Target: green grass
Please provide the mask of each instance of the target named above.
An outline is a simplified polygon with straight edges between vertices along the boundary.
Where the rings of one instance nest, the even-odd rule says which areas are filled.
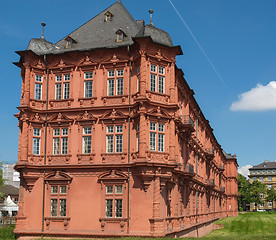
[[[224,228],[213,231],[208,235],[199,239],[206,240],[262,240],[276,240],[276,212],[255,212],[253,213],[249,213],[241,214],[237,217],[231,217],[225,218],[216,222],[218,224],[223,224]],[[0,228],[0,240],[14,240],[13,230],[13,226],[9,227],[4,227]],[[123,238],[123,240],[169,240],[169,238]],[[196,238],[183,238],[186,240],[191,240]],[[113,240],[119,240],[117,238]],[[111,240],[110,238],[105,240]]]
[[[251,213],[239,214],[239,217],[231,217],[220,220],[215,223],[219,224],[223,224],[225,228],[221,229],[212,231],[210,234],[200,239],[219,240],[228,240],[232,239],[243,240],[262,240],[260,239],[275,240],[276,238],[276,212],[253,212]]]

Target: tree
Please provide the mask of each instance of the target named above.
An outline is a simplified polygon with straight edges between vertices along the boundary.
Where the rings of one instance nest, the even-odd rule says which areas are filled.
[[[249,188],[249,184],[247,180],[243,175],[239,174],[238,175],[238,187],[239,197],[238,201],[239,207],[239,211],[245,211],[247,210],[246,207],[249,203],[250,204]]]
[[[5,179],[3,179],[3,162],[0,162],[0,187],[3,187],[5,182]],[[4,194],[1,192],[0,193],[0,202],[3,201]]]
[[[266,201],[271,202],[276,201],[276,190],[274,188],[270,188],[272,189],[267,190],[267,194]]]
[[[249,186],[249,194],[250,202],[253,203],[258,204],[262,204],[264,203],[260,195],[261,193],[263,194],[267,192],[266,187],[265,185],[258,181],[253,181]]]

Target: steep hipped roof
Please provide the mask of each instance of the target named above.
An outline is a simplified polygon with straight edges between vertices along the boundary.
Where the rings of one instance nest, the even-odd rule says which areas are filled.
[[[276,162],[264,162],[258,165],[254,166],[248,170],[264,169],[269,169],[276,168]]]
[[[118,1],[71,33],[55,44],[50,43],[43,38],[37,39],[32,39],[29,44],[27,50],[31,50],[39,55],[46,54],[56,54],[71,51],[82,51],[100,48],[115,48],[128,45],[133,45],[133,37],[150,37],[155,42],[166,46],[173,47],[172,40],[168,33],[155,27],[152,25],[145,25],[143,20],[135,20],[120,1]],[[124,33],[124,37],[123,41],[116,41],[118,29]],[[110,15],[110,20],[106,20],[106,15]]]

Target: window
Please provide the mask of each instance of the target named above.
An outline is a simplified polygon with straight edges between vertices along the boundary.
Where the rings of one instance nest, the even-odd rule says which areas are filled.
[[[267,188],[270,190],[272,189],[272,185],[270,183]]]
[[[161,93],[165,93],[165,68],[163,67],[151,64],[150,69],[151,73],[150,74],[150,91],[158,92]],[[158,72],[157,70],[158,68]],[[158,78],[158,82],[157,80]]]
[[[254,171],[253,169],[252,174],[255,174],[255,170]]]
[[[259,177],[259,181],[262,182],[263,181],[263,177]]]
[[[92,97],[93,95],[93,72],[88,72],[84,74],[84,97],[87,98]]]
[[[107,22],[111,21],[112,15],[108,10],[105,14],[105,21]]]
[[[83,139],[82,150],[83,154],[87,154],[91,153],[91,139],[92,131],[91,127],[83,127]]]
[[[270,173],[270,170],[267,170],[267,173]]]
[[[268,207],[271,208],[272,208],[272,202],[268,202]]]
[[[253,177],[253,181],[256,181],[258,179],[255,177]]]
[[[272,177],[270,175],[268,178],[268,181],[272,181]]]
[[[61,186],[57,185],[59,186],[51,186],[51,217],[66,217],[66,202],[67,186]]]
[[[262,200],[264,196],[263,193],[260,193],[260,197]]]
[[[275,173],[275,169],[274,170],[273,168],[272,173]]]
[[[157,144],[157,151],[162,152],[164,152],[165,136],[164,131],[165,133],[165,125],[160,123],[159,124],[152,122],[150,122],[150,151],[156,151],[156,142]],[[155,138],[158,136],[158,139]],[[158,125],[158,130],[157,128]]]
[[[42,86],[43,76],[39,75],[35,75],[35,99],[37,100],[41,100],[42,98]]]
[[[136,142],[137,146],[136,144],[137,149],[136,149],[138,153],[139,149],[139,144],[140,130],[140,125],[141,124],[137,123],[136,132]]]
[[[123,41],[123,38],[124,36],[122,32],[118,32],[120,33],[117,33],[117,42],[119,42]]]
[[[37,128],[34,128],[33,131],[33,154],[35,155],[39,155],[40,153],[40,143],[41,129]]]
[[[258,170],[257,173],[260,174],[260,170]]]
[[[263,170],[262,173],[265,173],[267,171]]]
[[[70,94],[70,74],[65,74],[63,75],[56,75],[55,91],[55,99],[57,100],[64,99],[68,99]]]
[[[123,194],[123,186],[121,185],[107,185],[106,188],[106,203],[105,214],[107,218],[114,218],[112,217],[118,218],[122,218],[123,202],[122,196]]]
[[[123,126],[121,125],[110,125],[112,126],[107,126],[106,145],[106,152],[108,153],[112,153],[114,152],[118,153],[122,152],[123,148]],[[115,143],[114,141],[115,139]]]
[[[62,154],[60,155],[66,155],[68,152],[68,128],[57,128],[53,129],[53,154],[56,155]]]
[[[123,76],[124,74],[124,70],[122,69],[119,69],[115,70],[109,70],[108,73],[107,95],[110,96],[119,95],[123,95],[124,85],[123,87],[124,80]]]
[[[264,207],[264,204],[262,203],[258,205],[260,206],[258,207]]]

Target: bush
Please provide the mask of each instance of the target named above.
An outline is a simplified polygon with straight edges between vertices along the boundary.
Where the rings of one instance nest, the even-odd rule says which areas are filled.
[[[13,231],[15,227],[14,225],[6,225],[8,226],[4,226],[0,227],[0,239],[3,240],[12,240],[16,239],[14,234]]]

